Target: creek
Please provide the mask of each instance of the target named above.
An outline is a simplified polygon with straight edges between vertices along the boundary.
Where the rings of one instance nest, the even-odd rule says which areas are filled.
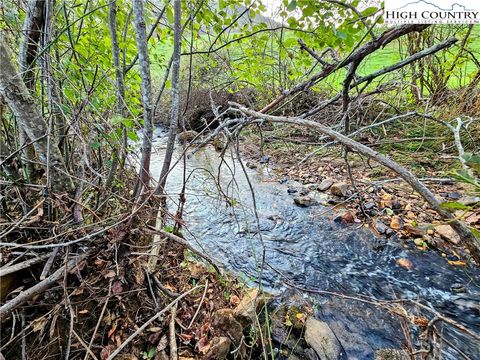
[[[172,197],[170,205],[174,210],[185,175],[188,179],[186,188],[185,221],[184,235],[191,243],[229,271],[257,285],[261,282],[263,288],[275,294],[289,294],[290,284],[315,291],[331,291],[354,297],[365,296],[381,300],[410,299],[432,308],[480,335],[480,268],[449,266],[447,261],[434,251],[420,251],[413,246],[398,240],[377,238],[367,229],[338,224],[324,214],[326,208],[321,206],[302,208],[294,204],[293,197],[287,190],[290,182],[280,184],[267,166],[244,170],[234,155],[226,156],[223,161],[217,152],[208,145],[187,158],[185,170],[181,159],[168,176],[167,191]],[[406,342],[399,318],[377,306],[362,302],[297,290],[297,294],[313,303],[316,317],[327,322],[346,351],[348,359],[373,359],[377,350],[383,348],[401,348]],[[476,340],[444,322],[438,322],[438,326],[446,340],[443,345],[443,358],[455,360],[462,358],[455,347],[473,359],[480,359],[480,344]],[[161,169],[166,143],[166,135],[162,129],[157,128],[152,159],[152,175],[157,179]],[[410,271],[396,264],[399,258],[408,258],[414,266]],[[183,149],[179,147],[174,156],[174,161],[178,160]],[[410,311],[415,312],[415,307],[409,307]]]

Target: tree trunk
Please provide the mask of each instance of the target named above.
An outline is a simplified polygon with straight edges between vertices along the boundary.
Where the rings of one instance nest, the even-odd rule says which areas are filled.
[[[166,199],[163,195],[172,159],[178,127],[180,108],[179,94],[180,82],[179,78],[180,73],[181,53],[181,36],[182,32],[181,21],[181,0],[174,0],[174,48],[172,58],[172,103],[170,125],[166,151],[161,172],[155,192],[155,194],[161,196],[159,207],[157,211],[155,230],[159,231],[163,228],[164,220],[164,215],[166,212]],[[154,236],[151,254],[148,264],[148,270],[152,273],[155,269],[160,249],[163,245],[161,234],[158,233]]]
[[[135,187],[134,196],[138,200],[144,188],[148,188],[150,183],[150,165],[153,131],[153,116],[151,98],[152,99],[150,66],[147,43],[146,31],[146,27],[143,14],[143,0],[133,0],[134,27],[138,51],[141,80],[142,78],[141,86],[144,122],[143,131],[142,154],[138,180]]]
[[[20,44],[19,55],[19,61],[20,71],[27,88],[33,91],[35,84],[34,62],[37,55],[37,51],[40,43],[42,33],[45,23],[45,0],[28,0],[25,20],[22,27],[23,38]],[[21,152],[27,181],[34,181],[35,170],[33,160],[34,156],[34,152],[31,146],[26,146]],[[22,127],[18,125],[19,142],[19,146],[22,147],[28,142],[28,137]]]
[[[46,135],[49,130],[47,124],[41,115],[36,105],[35,100],[27,88],[20,75],[16,70],[10,57],[10,52],[2,36],[0,39],[0,92],[5,98],[7,103],[16,117],[20,128],[24,129],[25,133],[32,142],[37,156],[46,169],[48,175],[50,169],[52,191],[57,192],[72,190],[72,183],[66,171],[64,161],[57,144],[50,144]]]
[[[26,85],[30,89],[34,88],[35,74],[33,68],[34,61],[37,55],[37,51],[45,21],[45,10],[46,0],[29,0],[27,3],[27,11],[25,20],[23,25],[22,32],[24,36],[20,46],[19,57],[20,70],[22,74]]]
[[[111,39],[112,60],[115,69],[116,83],[116,114],[117,114],[123,117],[125,109],[125,86],[123,69],[120,64],[120,52],[116,24],[116,19],[117,5],[116,1],[112,1],[109,5],[109,27]],[[113,154],[112,164],[107,178],[105,182],[105,187],[108,191],[111,187],[119,164],[123,166],[126,156],[126,146],[127,148],[126,131],[125,126],[121,124],[122,128],[122,139],[119,145],[120,149],[117,149]],[[100,198],[99,205],[101,205],[105,194],[102,194]]]
[[[172,76],[172,107],[169,132],[167,146],[162,168],[155,194],[163,194],[172,159],[178,127],[179,117],[179,89],[180,87],[179,80],[181,57],[181,35],[182,31],[181,24],[181,0],[174,0],[174,42]]]

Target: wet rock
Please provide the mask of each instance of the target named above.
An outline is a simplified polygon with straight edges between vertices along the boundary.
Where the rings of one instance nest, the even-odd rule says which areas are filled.
[[[330,328],[327,323],[318,320],[312,317],[308,317],[305,326],[305,339],[307,343],[315,352],[320,360],[326,360],[341,359],[343,355],[343,350],[341,345],[333,332]]]
[[[335,182],[331,179],[325,179],[319,184],[318,189],[320,191],[325,191],[329,189],[333,184]]]
[[[307,207],[311,206],[318,205],[318,201],[312,197],[310,196],[298,196],[294,198],[294,201],[297,206],[303,207]]]
[[[400,258],[396,260],[396,264],[407,270],[412,270],[413,268],[413,264],[409,259],[405,258]]]
[[[226,337],[214,337],[212,340],[212,344],[210,349],[207,354],[202,358],[205,359],[209,359],[222,360],[226,358],[229,353],[231,345],[231,341]]]
[[[240,302],[234,310],[235,318],[244,328],[250,324],[254,323],[258,309],[264,305],[264,300],[259,294],[259,289],[250,289],[244,296]]]
[[[459,236],[450,225],[439,225],[435,227],[435,231],[444,239],[449,241],[454,244],[458,244],[461,240]]]
[[[312,184],[307,184],[305,185],[305,189],[309,191],[317,191],[319,186],[319,185],[315,183],[310,183]]]
[[[348,185],[344,183],[335,183],[330,187],[330,191],[333,195],[341,197],[346,197],[348,194]]]
[[[405,351],[400,349],[381,349],[376,352],[375,356],[375,360],[409,360],[410,358],[409,354]]]
[[[198,132],[191,130],[187,131],[185,131],[178,134],[177,137],[179,142],[183,143],[187,143],[191,142],[197,137],[198,133]]]
[[[260,164],[265,164],[269,162],[270,158],[268,155],[263,155],[260,159],[260,161],[259,159]]]
[[[382,221],[378,220],[375,223],[375,228],[379,234],[386,234],[388,228]]]

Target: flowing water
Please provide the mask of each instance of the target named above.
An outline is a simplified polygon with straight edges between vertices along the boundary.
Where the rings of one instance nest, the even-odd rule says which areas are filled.
[[[185,235],[194,246],[208,254],[225,268],[253,282],[261,282],[263,287],[274,293],[281,293],[289,287],[286,283],[313,290],[327,290],[351,296],[367,296],[379,299],[411,299],[433,308],[480,335],[480,269],[450,266],[443,258],[433,251],[422,252],[393,240],[377,239],[370,231],[336,223],[324,215],[325,208],[320,206],[301,208],[293,204],[293,196],[287,192],[288,184],[276,182],[267,166],[254,170],[246,169],[248,179],[238,161],[229,156],[223,161],[213,149],[207,147],[188,157],[185,173],[182,160],[173,169],[168,179],[167,187],[172,199],[170,205],[174,208],[185,174],[188,178],[184,218],[186,222]],[[303,292],[303,296],[315,304],[316,316],[329,324],[344,348],[349,359],[373,359],[376,350],[382,348],[400,348],[405,342],[399,319],[381,308],[361,302],[323,295]],[[453,327],[438,323],[445,339],[473,359],[480,359],[480,343]],[[153,176],[158,177],[162,164],[166,139],[161,129],[157,129],[152,166]],[[444,359],[461,359],[460,354],[444,342]],[[407,270],[395,264],[398,258],[408,258],[413,264],[413,270]],[[451,289],[464,287],[460,295]],[[174,155],[174,160],[180,159],[180,151]],[[260,270],[262,263],[267,265]]]

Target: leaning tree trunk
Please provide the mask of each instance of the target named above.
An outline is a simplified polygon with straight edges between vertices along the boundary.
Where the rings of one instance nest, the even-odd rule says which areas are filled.
[[[148,188],[150,183],[150,165],[152,145],[153,129],[153,116],[151,98],[151,82],[150,65],[147,44],[146,27],[143,12],[143,0],[133,0],[134,28],[136,36],[140,69],[140,73],[142,81],[141,86],[144,122],[143,131],[142,156],[139,173],[139,177],[135,186],[134,197],[138,200],[144,188]]]
[[[48,137],[48,126],[37,108],[35,100],[23,81],[20,75],[15,68],[11,59],[9,50],[4,38],[0,37],[0,94],[2,94],[17,119],[19,125],[25,132],[27,136],[32,143],[37,156],[46,169],[46,173],[50,175],[52,190],[56,192],[67,191],[71,190],[72,186],[70,178],[67,173],[62,155],[56,143],[49,144]]]

